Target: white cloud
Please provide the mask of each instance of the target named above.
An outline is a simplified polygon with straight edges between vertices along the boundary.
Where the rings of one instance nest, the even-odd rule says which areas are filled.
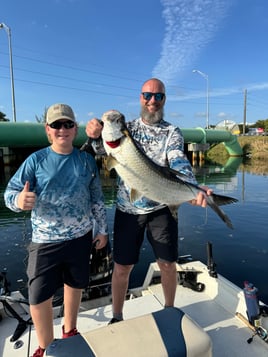
[[[210,97],[219,97],[244,93],[244,92],[246,88],[248,92],[253,92],[257,91],[268,90],[268,82],[264,82],[262,83],[251,83],[245,84],[243,88],[241,87],[218,88],[212,88],[214,89],[210,91]],[[168,100],[171,101],[182,101],[195,99],[200,98],[204,98],[206,95],[203,90],[199,92],[197,92],[185,94],[181,93],[173,95],[169,93]]]
[[[206,112],[197,112],[196,114],[195,112],[195,117],[204,118],[208,115],[207,114]]]
[[[221,112],[217,114],[217,117],[222,118],[224,118],[228,115],[224,112]]]
[[[184,115],[180,113],[174,112],[170,112],[169,115],[169,117],[174,118],[180,118],[184,117]]]
[[[163,7],[163,15],[166,25],[164,38],[160,58],[152,72],[155,77],[161,78],[164,82],[169,84],[176,80],[179,74],[186,70],[197,57],[202,49],[212,40],[221,22],[225,17],[230,4],[230,0],[161,0]]]

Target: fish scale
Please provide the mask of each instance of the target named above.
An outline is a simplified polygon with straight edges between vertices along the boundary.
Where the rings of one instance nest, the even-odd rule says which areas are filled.
[[[108,156],[107,163],[107,170],[114,168],[123,181],[130,189],[130,198],[132,202],[142,197],[146,197],[151,200],[170,206],[174,211],[174,206],[178,206],[183,203],[195,199],[200,191],[206,196],[207,203],[219,216],[226,224],[229,228],[233,228],[232,222],[219,206],[237,202],[236,198],[220,195],[213,193],[207,196],[206,191],[199,186],[182,179],[182,174],[168,167],[163,167],[157,164],[144,154],[132,137],[126,126],[124,115],[117,111],[113,110],[103,114],[102,118],[103,126],[102,135],[104,147]]]
[[[196,198],[197,190],[182,190],[181,186],[186,184],[181,184],[177,181],[165,178],[161,173],[154,170],[153,166],[149,167],[149,163],[146,163],[143,159],[143,157],[134,145],[129,137],[125,137],[121,139],[120,146],[120,150],[114,150],[113,148],[108,157],[107,164],[107,169],[111,170],[113,167],[131,190],[131,194],[132,202],[144,196],[154,201],[168,205],[179,205],[184,202],[189,201]],[[109,146],[104,142],[104,146],[107,153],[111,151]],[[153,171],[153,176],[151,175]]]

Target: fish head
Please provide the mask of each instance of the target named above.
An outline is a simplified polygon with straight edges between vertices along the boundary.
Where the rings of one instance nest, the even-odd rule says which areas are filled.
[[[103,140],[106,142],[114,142],[120,139],[124,136],[125,136],[124,131],[126,128],[125,118],[123,114],[116,110],[111,110],[109,111],[108,111],[103,114],[101,119],[103,123],[102,136]]]

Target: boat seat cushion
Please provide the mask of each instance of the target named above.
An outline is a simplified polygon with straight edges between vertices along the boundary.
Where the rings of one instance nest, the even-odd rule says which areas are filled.
[[[46,356],[55,357],[71,357],[75,356],[92,357],[121,357],[176,357],[203,357],[212,356],[212,348],[210,339],[206,332],[179,309],[170,307],[150,314],[127,320],[103,327],[65,339],[56,340],[46,349]]]

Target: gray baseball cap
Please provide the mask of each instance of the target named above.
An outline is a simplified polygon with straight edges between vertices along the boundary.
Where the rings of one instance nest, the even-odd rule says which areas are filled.
[[[66,119],[71,121],[76,122],[75,117],[73,111],[71,107],[65,104],[58,103],[49,107],[46,114],[46,122],[47,124],[51,124],[56,121],[62,119]]]

